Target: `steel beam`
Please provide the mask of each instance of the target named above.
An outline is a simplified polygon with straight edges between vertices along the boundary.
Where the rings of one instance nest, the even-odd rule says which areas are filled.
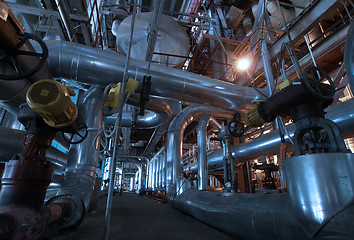
[[[60,19],[59,13],[56,11],[48,10],[36,7],[29,6],[21,4],[8,3],[8,4],[14,12],[16,12],[28,14],[37,16],[41,15],[52,16],[53,18]],[[79,21],[82,22],[88,22],[88,17],[83,16],[75,14],[69,14],[70,18],[73,20]]]
[[[335,10],[339,6],[342,4],[338,1],[328,0],[320,0],[315,4],[298,19],[294,23],[289,29],[289,35],[291,40],[295,41],[300,38],[302,38],[304,34],[308,33],[314,25],[319,23]],[[289,42],[289,38],[287,34],[283,34],[283,36],[277,40],[269,50],[271,57],[276,56],[281,50],[282,44],[285,42]]]

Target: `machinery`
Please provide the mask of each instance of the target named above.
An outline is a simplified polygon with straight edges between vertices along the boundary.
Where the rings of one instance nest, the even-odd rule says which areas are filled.
[[[269,122],[274,121],[277,115],[290,115],[296,125],[296,131],[294,135],[295,146],[297,155],[302,155],[316,153],[339,152],[347,153],[348,151],[338,128],[334,123],[323,118],[325,114],[324,109],[332,103],[335,90],[332,79],[322,70],[316,67],[309,67],[304,71],[303,76],[300,80],[293,83],[269,98],[264,102],[258,103],[256,108],[248,113],[246,121],[247,125],[252,126],[259,126],[265,122]],[[329,84],[323,83],[327,80]]]
[[[53,203],[43,207],[44,200],[47,188],[51,181],[53,171],[46,159],[46,149],[50,147],[56,132],[62,132],[64,138],[71,143],[80,143],[87,137],[87,127],[77,119],[77,108],[70,98],[69,92],[74,93],[72,91],[54,80],[43,80],[33,84],[28,90],[27,95],[27,100],[28,104],[22,104],[19,109],[18,116],[18,120],[24,125],[26,130],[24,142],[24,149],[22,153],[16,156],[6,164],[2,180],[2,188],[0,194],[0,199],[1,239],[19,239],[24,237],[32,239],[37,238],[42,234],[45,226],[63,217],[70,217],[71,208],[70,203]],[[71,134],[71,138],[66,138],[65,133]]]

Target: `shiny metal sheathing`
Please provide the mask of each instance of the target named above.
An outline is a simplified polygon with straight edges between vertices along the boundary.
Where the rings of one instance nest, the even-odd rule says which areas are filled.
[[[292,207],[296,216],[311,237],[316,237],[316,234],[322,230],[331,219],[341,212],[345,212],[347,208],[354,204],[354,154],[338,153],[326,153],[322,154],[315,154],[298,156],[290,158],[284,160],[284,165],[290,197]],[[337,233],[341,236],[346,237],[354,236],[354,228],[353,215],[347,215],[343,216],[348,227],[343,233]]]
[[[185,128],[193,121],[205,115],[209,115],[220,118],[231,119],[233,116],[233,112],[214,107],[202,105],[190,105],[181,111],[172,121],[168,130],[167,145],[166,152],[167,150],[166,173],[166,189],[168,196],[170,199],[177,194],[181,193],[186,188],[186,184],[182,184],[181,180],[180,175],[183,169],[183,163],[182,159],[183,153],[182,151],[183,135]]]
[[[256,89],[249,87],[238,86],[231,83],[221,81],[181,70],[146,62],[131,59],[129,69],[128,76],[142,82],[144,75],[151,76],[151,84],[150,95],[157,96],[189,102],[205,104],[231,110],[240,109],[252,109],[252,102],[264,98]],[[102,50],[70,42],[50,41],[46,41],[49,51],[48,65],[54,78],[62,78],[81,82],[92,85],[106,86],[111,83],[121,82],[123,75],[125,63],[125,56],[122,56],[112,51]],[[137,91],[140,92],[141,83]]]
[[[198,190],[208,190],[208,170],[207,149],[207,128],[209,124],[213,125],[216,129],[220,131],[222,126],[213,118],[209,115],[204,115],[206,116],[201,117],[199,121],[197,133],[197,142],[198,150],[197,154],[198,164]]]
[[[236,159],[236,162],[243,162],[255,159],[262,155],[271,155],[278,154],[279,152],[281,141],[280,135],[278,130],[275,130],[251,141],[236,145],[232,147],[232,152]],[[352,137],[354,134],[354,99],[352,99],[338,104],[326,109],[326,118],[331,120],[336,123],[341,131],[344,138]],[[223,149],[219,149],[209,152],[208,153],[208,163],[209,169],[217,169],[223,166]],[[287,130],[292,137],[296,129],[294,124],[290,124],[286,126]],[[196,162],[190,165],[191,170],[196,172],[198,167]],[[288,144],[289,150],[292,146],[287,135],[285,135],[285,140]]]
[[[17,154],[21,153],[23,151],[24,147],[23,143],[24,141],[25,132],[19,130],[2,127],[0,127],[0,150],[1,148],[0,155],[0,162],[7,162],[11,159]],[[68,158],[68,155],[64,153],[53,147],[46,150],[46,158],[50,163],[51,167],[55,170],[62,171],[66,170],[65,169]]]
[[[93,143],[98,132],[97,130],[89,132],[86,139],[81,143],[72,146],[69,152],[69,158],[65,174],[65,180],[57,195],[63,195],[68,194],[79,198],[84,202],[86,210],[87,210],[90,203],[92,192],[93,194],[96,179],[98,175],[98,165],[99,153],[94,150]],[[97,129],[101,127],[103,116],[103,101],[102,97],[103,93],[103,89],[98,87],[91,87],[80,99],[78,106],[80,119],[85,121],[88,128]],[[96,148],[99,143],[100,138],[98,136],[95,143]]]
[[[206,223],[223,231],[228,232],[242,239],[253,240],[304,240],[309,239],[306,235],[299,223],[290,206],[289,194],[268,193],[262,194],[223,193],[202,191],[191,189],[184,192],[180,195],[176,196],[173,203],[173,207],[193,216],[201,221]]]

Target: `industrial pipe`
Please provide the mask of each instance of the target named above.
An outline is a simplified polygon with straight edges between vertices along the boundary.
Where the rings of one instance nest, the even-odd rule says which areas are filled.
[[[145,116],[138,116],[136,120],[136,125],[135,125],[137,129],[147,129],[151,128],[158,127],[163,121],[160,116],[156,113],[150,111],[146,111],[144,115]],[[122,127],[132,127],[133,123],[133,113],[128,111],[124,111],[122,115]],[[109,126],[115,125],[114,124],[117,117],[116,115],[111,115],[106,118],[106,125]]]
[[[23,151],[24,146],[23,145],[25,133],[24,131],[0,127],[0,148],[2,149],[0,153],[0,162],[6,162],[13,158],[17,154]],[[65,169],[66,163],[68,159],[68,155],[64,153],[53,147],[46,150],[46,158],[54,169]]]
[[[209,123],[211,122],[211,123],[219,132],[222,126],[213,118],[209,116],[211,115],[207,115],[200,118],[197,133],[197,140],[198,150],[197,154],[198,158],[198,190],[208,190],[208,171],[207,150],[207,128]]]
[[[230,110],[243,109],[248,109],[252,108],[251,102],[264,98],[255,88],[239,86],[226,82],[206,77],[185,71],[147,62],[135,60],[131,60],[129,68],[129,77],[135,78],[142,83],[143,75],[151,76],[151,84],[150,95],[165,97],[188,102],[206,104]],[[125,57],[111,51],[107,51],[78,44],[68,42],[46,41],[49,51],[49,58],[48,62],[51,72],[55,78],[61,78],[79,81],[87,84],[105,86],[113,82],[122,81],[125,63]],[[141,83],[137,92],[141,91]]]
[[[258,138],[232,147],[232,151],[236,162],[244,162],[256,159],[257,158],[262,155],[269,156],[274,155],[279,153],[281,141],[279,130],[275,130]],[[354,136],[354,108],[352,107],[354,103],[354,99],[352,99],[347,101],[330,107],[326,109],[327,114],[325,116],[326,118],[331,120],[336,123],[341,131],[344,138],[348,138]],[[223,152],[221,148],[208,153],[208,169],[217,169],[223,167]],[[293,136],[295,129],[295,124],[288,124],[286,128],[290,136]],[[191,171],[197,172],[198,167],[196,162],[190,166]],[[288,135],[285,135],[285,140],[289,148],[291,147]]]
[[[231,119],[233,116],[233,112],[209,106],[199,105],[191,105],[182,110],[172,121],[168,130],[167,148],[166,175],[166,187],[168,198],[172,198],[183,191],[182,188],[183,187],[180,180],[180,173],[182,173],[183,167],[182,157],[183,155],[182,149],[183,145],[183,134],[186,127],[193,121],[199,118],[204,115],[208,115],[223,119],[227,118]]]
[[[65,173],[65,181],[58,192],[57,196],[48,201],[58,203],[65,202],[69,202],[72,207],[77,209],[63,226],[67,227],[76,225],[80,222],[88,209],[90,204],[91,197],[93,193],[98,171],[97,166],[99,157],[99,153],[95,151],[92,145],[93,141],[96,141],[94,146],[98,146],[100,139],[94,137],[98,134],[98,130],[88,132],[87,138],[82,143],[72,146],[69,153],[70,156]],[[96,87],[92,87],[80,98],[78,106],[80,118],[86,121],[87,128],[98,129],[101,127],[103,115],[103,98],[102,100],[103,89]]]
[[[262,240],[274,240],[321,239],[351,239],[354,233],[353,222],[354,207],[353,194],[354,178],[351,170],[354,163],[354,158],[353,154],[337,153],[304,155],[284,160],[286,173],[290,178],[289,193],[244,194],[240,193],[224,193],[188,190],[176,196],[172,206],[212,226],[235,235],[243,239]]]

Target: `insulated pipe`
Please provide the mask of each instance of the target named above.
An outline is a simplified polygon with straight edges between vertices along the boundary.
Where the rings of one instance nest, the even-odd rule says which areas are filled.
[[[149,181],[153,181],[154,178],[155,180],[156,172],[154,170],[154,166],[156,161],[160,158],[161,158],[165,157],[163,155],[165,151],[165,149],[163,148],[161,148],[150,161],[149,163],[149,167],[151,170],[151,172],[149,174],[149,179],[152,179]],[[163,176],[161,176],[161,180],[164,182],[165,180]],[[154,183],[151,183],[150,187],[151,186],[153,189]],[[166,167],[162,166],[163,169]],[[166,163],[161,163],[162,165]]]
[[[83,212],[75,213],[78,219],[75,219],[69,223],[69,226],[77,224],[82,218],[89,207],[92,194],[94,190],[95,183],[97,176],[97,166],[99,157],[99,153],[95,151],[92,144],[96,140],[95,144],[96,148],[99,144],[100,139],[95,137],[99,131],[90,131],[87,136],[87,137],[82,143],[72,146],[69,153],[70,156],[65,173],[65,180],[56,197],[55,196],[56,202],[67,201],[68,195],[72,198],[81,200],[84,205]],[[97,129],[101,127],[103,115],[103,98],[102,100],[103,88],[91,87],[80,99],[78,106],[80,117],[80,119],[85,120],[88,128]]]
[[[284,27],[284,23],[283,20],[282,15],[283,13],[285,20],[286,18],[287,23],[290,23],[295,17],[295,12],[292,11],[284,8],[282,7],[280,7],[281,11],[282,12],[280,12],[276,2],[268,2],[267,7],[267,9],[271,15],[270,18],[271,22],[273,27],[277,28],[281,28]]]
[[[166,175],[166,188],[167,194],[169,199],[173,198],[175,194],[179,194],[182,189],[180,178],[180,173],[182,173],[183,167],[182,157],[183,155],[183,134],[186,127],[193,121],[199,118],[204,115],[209,115],[220,118],[232,118],[234,113],[217,108],[209,106],[199,105],[191,105],[182,110],[172,121],[168,130],[167,148]]]
[[[0,155],[0,162],[6,162],[13,158],[17,154],[21,153],[24,147],[23,143],[24,141],[25,132],[18,130],[0,127],[0,150],[1,148]],[[64,168],[65,170],[66,163],[68,159],[68,155],[64,153],[53,147],[46,150],[46,156],[48,161],[52,163],[52,167],[56,169],[55,165],[61,169]]]
[[[159,169],[160,171],[159,166],[159,158],[160,157],[156,158],[155,163],[156,161],[156,172],[155,177],[156,181],[155,186],[155,190],[159,190]]]
[[[136,122],[136,128],[141,129],[147,129],[156,127],[160,125],[163,121],[162,117],[158,114],[153,112],[147,111],[146,111],[144,115],[145,116],[138,116]],[[124,111],[122,115],[122,120],[121,127],[132,127],[133,121],[133,113],[128,111]],[[116,115],[111,115],[113,116],[108,116],[106,119],[106,125],[109,126],[115,125],[114,124],[117,117]]]
[[[289,193],[242,194],[238,193],[232,194],[192,190],[188,190],[179,195],[174,199],[173,206],[178,209],[187,213],[212,226],[235,235],[243,239],[268,240],[280,240],[287,239],[291,240],[304,239],[351,239],[354,234],[353,222],[354,210],[353,192],[354,180],[352,171],[354,160],[353,154],[341,153],[327,153],[298,156],[284,160],[284,166],[290,182],[289,187]]]
[[[160,173],[159,162],[159,157],[155,160],[156,164],[156,172],[155,177],[156,179],[155,182],[156,180],[155,185],[155,190],[159,190],[159,177]]]
[[[147,62],[135,60],[131,60],[129,67],[129,77],[135,78],[142,83],[143,75],[152,76],[151,83],[150,95],[165,97],[188,102],[206,104],[230,110],[243,109],[249,109],[253,107],[250,103],[263,98],[259,92],[253,88],[234,85],[234,84],[206,77],[185,71]],[[50,41],[46,41],[49,51],[49,57],[48,64],[54,77],[61,78],[83,82],[87,84],[105,86],[113,82],[121,82],[125,64],[125,57],[111,51],[102,50],[78,44],[68,42]],[[141,83],[137,92],[141,91]]]
[[[232,151],[236,162],[244,162],[256,159],[257,158],[262,155],[268,156],[278,154],[279,152],[281,141],[279,130],[275,130],[271,132],[251,141],[236,145],[232,147]],[[341,131],[344,138],[348,138],[354,136],[354,110],[353,106],[354,102],[354,99],[350,99],[350,100],[330,107],[326,109],[327,114],[325,116],[326,118],[331,120],[335,122],[338,126]],[[212,151],[212,152],[208,154],[208,163],[209,169],[215,169],[223,167],[223,153],[222,149]],[[294,124],[290,124],[285,127],[292,137],[296,129]],[[198,168],[196,162],[190,166],[192,171],[196,172]],[[289,139],[287,135],[285,135],[285,140],[289,147],[291,147]]]
[[[156,164],[157,160],[155,159],[153,162],[153,176],[152,174],[153,181],[152,190],[155,191],[156,189],[156,177],[157,173],[156,168]]]
[[[0,128],[0,150],[1,148],[0,155],[0,161],[2,162],[6,162],[8,161],[17,154],[21,152],[23,149],[24,136],[24,132],[19,130],[12,129],[1,127]]]
[[[211,115],[202,116],[199,122],[197,133],[197,140],[198,150],[197,154],[198,162],[198,190],[208,190],[208,171],[207,150],[207,128],[210,121],[211,121],[213,126],[216,126],[216,130],[220,130],[222,126],[214,119],[209,116]]]
[[[290,207],[290,202],[288,194],[253,194],[225,193],[191,190],[184,191],[181,195],[176,197],[173,203],[173,207],[191,215],[201,221],[224,231],[235,235],[243,239],[262,240],[270,239],[274,240],[282,239],[293,240],[302,239],[305,234],[298,222],[293,212]],[[286,224],[287,228],[282,227]]]
[[[159,159],[158,157],[159,161],[159,182],[158,189],[161,190],[162,190],[162,172],[163,162],[162,155],[160,155]]]
[[[147,186],[146,188],[147,190],[151,188],[151,166],[150,161],[147,165]]]
[[[166,151],[164,151],[162,152],[163,164],[163,180],[162,178],[163,184],[163,189],[166,190]]]
[[[156,127],[164,123],[170,121],[178,103],[178,102],[166,99],[154,97],[150,97],[148,102],[146,103],[145,108],[150,111],[145,111],[144,116],[137,116],[137,120],[136,125],[137,128],[151,128]],[[122,117],[122,127],[128,127],[132,126],[133,117],[133,113],[128,111],[124,111]],[[128,103],[135,106],[140,106],[139,100],[140,98],[136,93],[129,98]],[[113,116],[108,116],[106,120],[107,125],[112,125],[117,117]]]
[[[180,110],[180,105],[179,101],[172,100],[163,98],[152,97],[150,96],[149,100],[145,106],[146,109],[156,113],[160,117],[161,121],[159,126],[155,130],[152,135],[143,153],[144,157],[150,155],[154,148],[160,140],[167,130],[171,120]],[[140,98],[136,95],[132,95],[128,101],[128,103],[139,107],[139,100]],[[146,120],[148,121],[150,122],[150,120]],[[146,119],[146,115],[145,118]]]
[[[10,112],[14,115],[17,115],[18,107],[23,103],[25,103],[26,95],[27,91],[31,84],[30,80],[24,79],[20,79],[22,80],[14,81],[10,81],[0,80],[0,105]]]
[[[21,130],[23,130],[25,129],[24,125],[20,122],[18,121],[17,116],[12,114],[12,113],[8,111],[3,108],[3,109],[0,110],[1,114],[0,119],[0,126],[6,128]]]

